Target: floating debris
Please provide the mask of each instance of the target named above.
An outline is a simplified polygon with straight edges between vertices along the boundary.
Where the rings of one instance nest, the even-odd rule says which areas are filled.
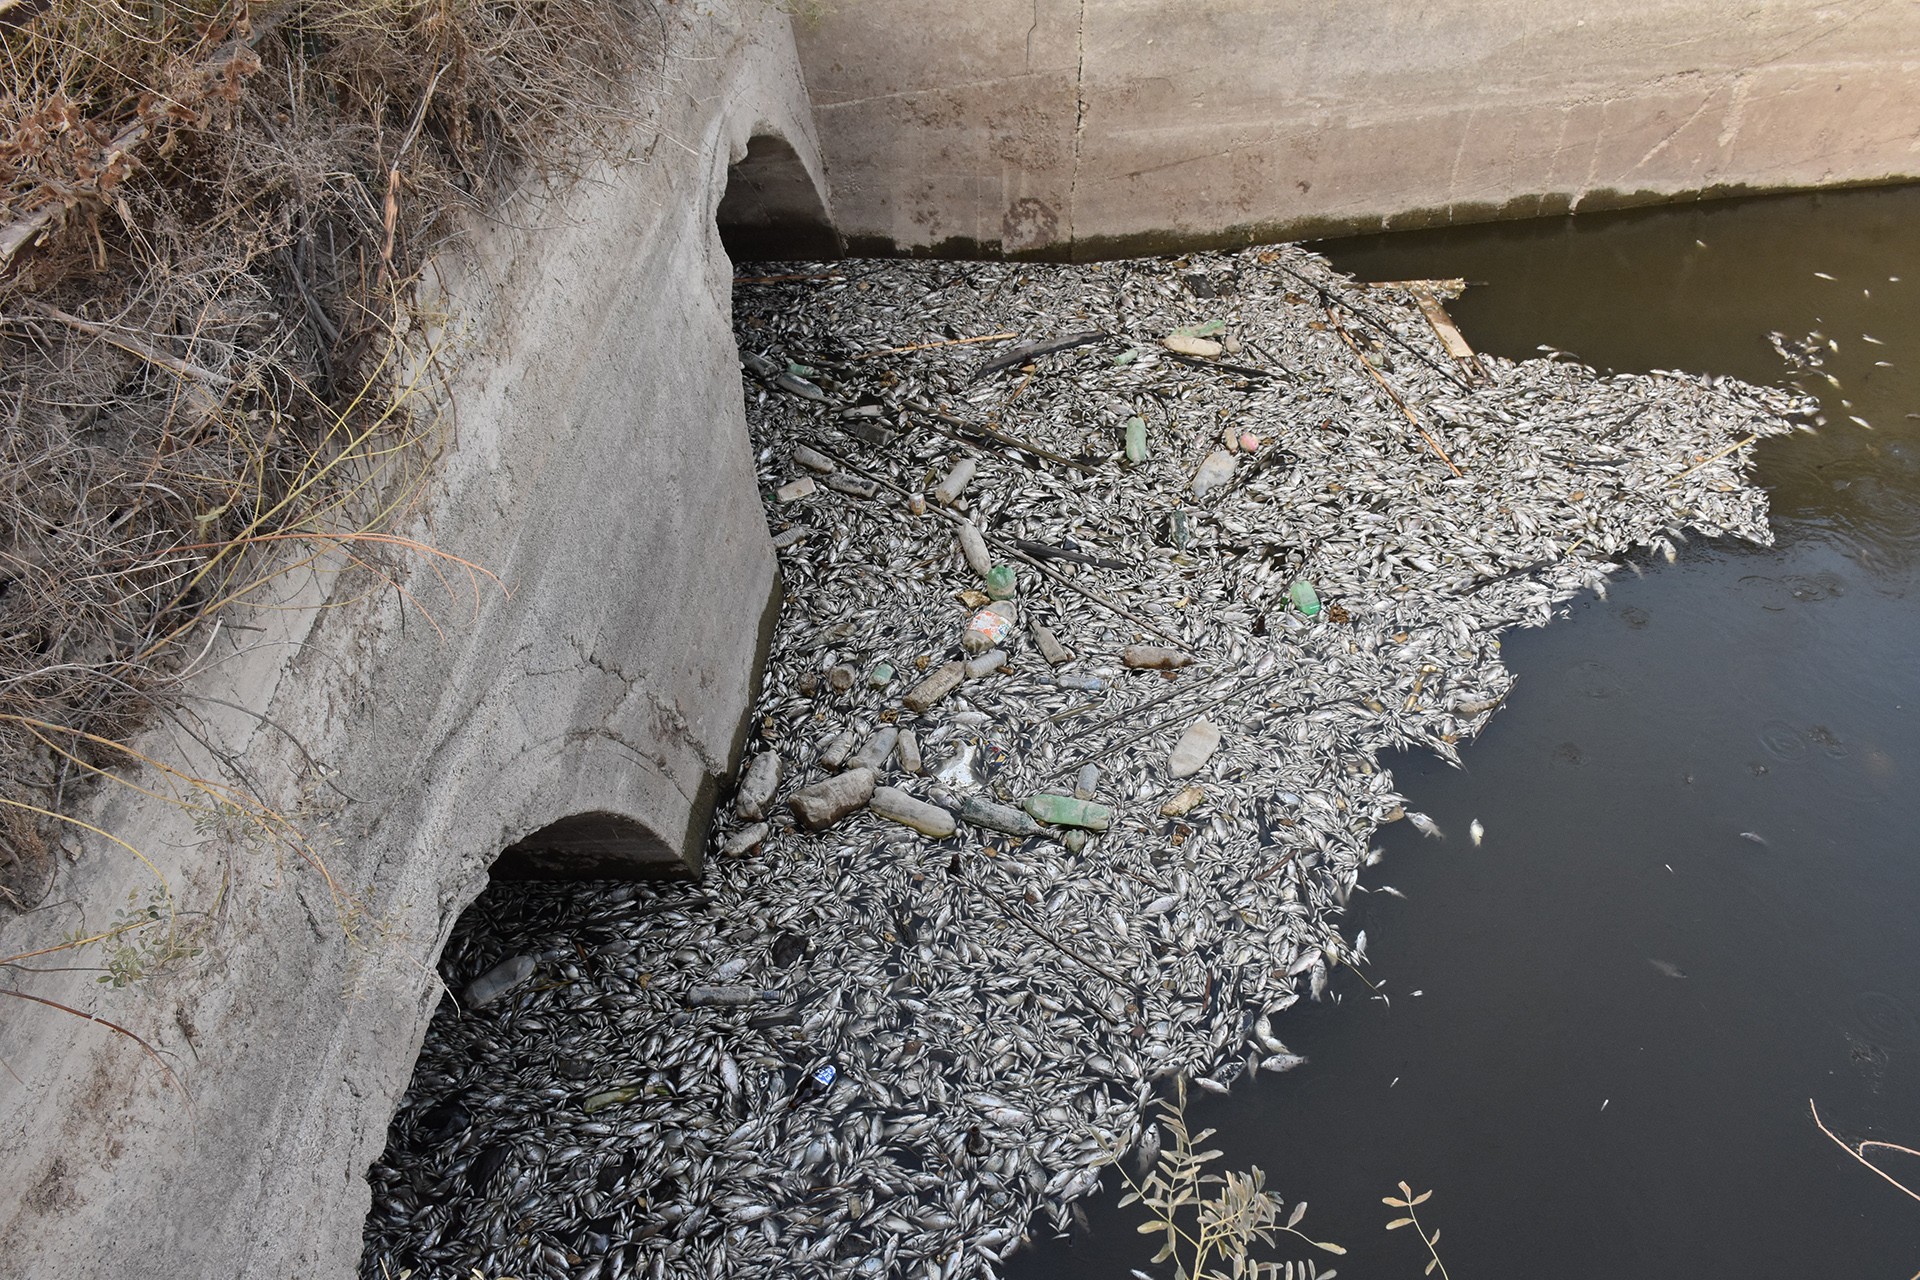
[[[1603,583],[1635,550],[1656,555],[1688,528],[1767,543],[1765,496],[1744,482],[1753,440],[1787,431],[1809,403],[1792,393],[1676,373],[1605,376],[1563,357],[1513,362],[1445,345],[1406,286],[1359,288],[1298,247],[1070,267],[1024,263],[848,262],[741,288],[735,306],[760,485],[816,533],[781,554],[785,590],[738,795],[717,811],[702,885],[501,885],[470,909],[442,958],[453,987],[510,955],[536,955],[551,981],[509,992],[484,1011],[439,1010],[374,1184],[363,1271],[568,1277],[990,1277],[1032,1229],[1063,1226],[1114,1148],[1158,1141],[1142,1111],[1179,1074],[1213,1087],[1301,1065],[1274,1029],[1301,998],[1339,998],[1334,971],[1365,960],[1339,929],[1378,824],[1406,816],[1379,752],[1421,745],[1452,761],[1509,693],[1498,636]],[[959,601],[986,577],[950,528],[964,517],[994,564],[1022,564],[1015,602]],[[1199,721],[1218,730],[1193,783],[1169,795],[1168,750]],[[1005,609],[981,649],[1009,657],[970,681],[962,639],[986,611]],[[792,467],[871,481],[876,501],[788,477]],[[831,686],[822,673],[885,664],[915,680]],[[1028,336],[984,364],[954,333]],[[1201,304],[1183,281],[1196,269],[1237,283]],[[745,1005],[691,1003],[700,986],[749,992]],[[1158,648],[1188,662],[1129,663],[1131,646]],[[1101,803],[1076,793],[1086,765],[1097,765]],[[877,764],[833,772],[863,742]],[[451,1130],[428,1119],[455,1105],[469,1121]]]
[[[1204,717],[1190,725],[1175,746],[1168,760],[1168,774],[1175,779],[1189,777],[1199,772],[1220,746],[1221,734],[1220,729]]]

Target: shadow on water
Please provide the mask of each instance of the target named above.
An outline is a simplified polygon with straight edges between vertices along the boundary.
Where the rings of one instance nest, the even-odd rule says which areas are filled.
[[[1403,822],[1380,833],[1386,856],[1367,883],[1406,894],[1357,894],[1347,929],[1365,928],[1385,1004],[1348,976],[1337,1004],[1292,1009],[1275,1030],[1309,1065],[1193,1104],[1192,1122],[1221,1128],[1227,1168],[1259,1163],[1278,1192],[1314,1202],[1305,1226],[1350,1248],[1342,1276],[1416,1277],[1427,1259],[1410,1230],[1386,1234],[1382,1199],[1402,1177],[1437,1192],[1423,1210],[1455,1280],[1625,1277],[1908,1277],[1920,1268],[1920,1206],[1854,1164],[1811,1125],[1809,1097],[1844,1135],[1920,1144],[1920,846],[1910,802],[1920,789],[1920,297],[1920,187],[1766,199],[1325,244],[1337,265],[1368,280],[1461,276],[1478,283],[1450,309],[1478,347],[1520,359],[1542,342],[1604,369],[1686,368],[1778,383],[1789,376],[1765,335],[1824,333],[1834,384],[1812,378],[1831,425],[1762,446],[1758,475],[1773,501],[1775,548],[1694,541],[1676,564],[1643,565],[1545,630],[1509,632],[1505,649],[1519,686],[1456,772],[1428,755],[1388,760],[1411,805],[1437,819],[1445,838],[1424,841]],[[1135,1214],[1092,1206],[1092,1230],[1021,1255],[1011,1275],[1116,1279],[1147,1262]],[[1920,1185],[1920,1161],[1887,1164]]]

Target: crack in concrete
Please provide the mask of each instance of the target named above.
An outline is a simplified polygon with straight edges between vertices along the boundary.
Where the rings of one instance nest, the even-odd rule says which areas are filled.
[[[1076,107],[1068,197],[1066,203],[1066,242],[1070,257],[1077,238],[1077,189],[1081,168],[1084,131],[1088,105],[1085,89],[1086,26],[1087,0],[1080,0],[1076,37],[1076,68],[1075,89]]]
[[[1622,185],[1630,175],[1636,173],[1669,147],[1683,133],[1702,117],[1713,104],[1724,86],[1717,85],[1708,89],[1695,109],[1679,124],[1673,127],[1644,153],[1638,162],[1622,174],[1617,185]]]
[[[585,660],[592,667],[620,681],[626,687],[622,702],[629,701],[638,694],[652,710],[659,726],[682,742],[694,755],[709,776],[720,777],[727,773],[724,761],[717,760],[700,740],[682,709],[677,704],[662,699],[656,691],[647,686],[644,676],[630,675],[615,663],[603,658],[598,653],[588,652]],[[603,733],[624,745],[629,745],[608,728]],[[668,772],[666,759],[662,754],[657,760],[663,772]],[[686,795],[676,778],[673,784]]]

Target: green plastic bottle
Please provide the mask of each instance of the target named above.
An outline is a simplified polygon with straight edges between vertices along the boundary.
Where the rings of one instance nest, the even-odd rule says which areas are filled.
[[[1040,821],[1051,825],[1075,827],[1101,832],[1108,830],[1112,819],[1112,811],[1110,807],[1069,796],[1050,793],[1041,793],[1028,798],[1024,807],[1027,813]]]
[[[991,600],[1005,600],[1013,598],[1018,590],[1015,571],[1011,565],[994,565],[985,577],[985,590]]]
[[[1289,590],[1289,596],[1293,605],[1303,616],[1312,617],[1321,612],[1321,604],[1313,587],[1306,579],[1294,581]]]
[[[1140,416],[1134,416],[1127,419],[1125,426],[1125,456],[1129,462],[1136,465],[1144,463],[1148,458],[1148,451],[1145,422]]]

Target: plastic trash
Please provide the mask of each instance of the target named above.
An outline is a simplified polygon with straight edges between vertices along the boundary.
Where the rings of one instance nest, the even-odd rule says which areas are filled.
[[[968,653],[977,654],[1001,646],[1012,632],[1018,621],[1018,609],[1011,600],[999,600],[989,604],[974,615],[962,637],[962,646]]]

